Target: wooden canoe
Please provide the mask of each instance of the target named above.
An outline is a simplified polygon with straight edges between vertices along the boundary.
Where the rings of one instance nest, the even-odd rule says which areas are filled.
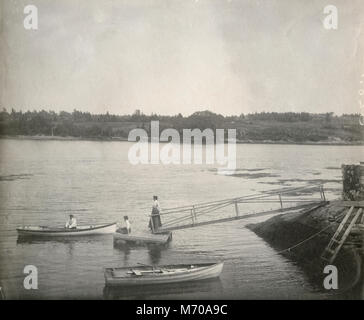
[[[172,232],[167,232],[163,234],[155,234],[144,232],[146,233],[138,233],[124,234],[116,232],[113,235],[115,244],[116,243],[124,243],[145,244],[165,244],[172,240]]]
[[[74,229],[69,229],[62,227],[56,228],[58,227],[36,226],[28,226],[20,227],[16,229],[19,236],[33,236],[56,237],[67,237],[89,235],[96,235],[114,233],[116,229],[116,222],[113,223],[103,224],[84,226],[79,226]]]
[[[205,263],[191,264],[171,265],[161,266],[153,268],[149,266],[123,267],[119,268],[106,268],[104,273],[105,279],[106,286],[128,286],[149,285],[153,285],[184,282],[205,280],[219,277],[220,274],[223,268],[223,262],[219,262],[217,263]]]

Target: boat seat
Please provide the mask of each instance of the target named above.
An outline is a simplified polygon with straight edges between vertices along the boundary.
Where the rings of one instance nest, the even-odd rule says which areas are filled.
[[[132,269],[131,271],[136,275],[138,276],[142,276],[142,273],[140,271]]]
[[[169,270],[161,269],[161,273],[163,274],[167,274],[171,272]]]

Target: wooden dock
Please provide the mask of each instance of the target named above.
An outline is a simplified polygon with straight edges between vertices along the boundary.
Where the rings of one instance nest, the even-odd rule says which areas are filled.
[[[130,234],[124,234],[116,232],[113,234],[114,242],[115,243],[133,243],[138,245],[143,244],[153,244],[162,245],[166,244],[171,241],[172,237],[172,232],[168,231],[166,232],[162,232],[158,234],[154,234],[146,232],[142,233]]]
[[[364,227],[364,215],[363,211],[364,205],[364,201],[343,201],[342,206],[349,208],[344,216],[326,248],[324,250],[321,256],[322,259],[330,263],[333,263],[341,249],[344,245],[348,238],[351,233],[358,233],[359,235],[363,235]]]

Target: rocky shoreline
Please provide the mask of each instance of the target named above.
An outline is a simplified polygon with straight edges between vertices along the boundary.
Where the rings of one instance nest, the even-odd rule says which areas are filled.
[[[328,275],[323,273],[324,267],[329,263],[322,260],[320,256],[332,237],[347,209],[348,208],[342,206],[342,201],[337,200],[326,204],[318,208],[276,216],[260,223],[247,225],[247,227],[270,244],[274,248],[286,257],[296,262],[306,275],[314,287],[318,290],[327,292],[323,287],[323,280]],[[363,231],[350,234],[350,235],[333,264],[337,267],[338,271],[339,286],[338,290],[331,290],[333,298],[346,299],[363,299],[363,281],[364,269],[363,256],[364,240]],[[314,237],[311,237],[324,229],[325,230]],[[296,245],[307,239],[308,240],[297,246]]]
[[[15,136],[7,135],[0,135],[0,139],[5,139],[28,140],[39,140],[70,141],[128,141],[128,138],[124,137],[84,137],[62,136],[33,135],[13,135]],[[278,140],[276,141],[272,140],[236,140],[236,144],[263,144],[286,145],[317,145],[340,146],[359,146],[364,145],[364,141],[340,141],[336,140],[330,141],[319,141],[315,142],[311,141],[294,141]],[[159,143],[168,143],[162,141]]]

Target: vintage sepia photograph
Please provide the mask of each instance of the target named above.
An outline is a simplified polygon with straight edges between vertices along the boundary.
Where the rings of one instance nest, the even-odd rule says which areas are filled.
[[[136,316],[157,315],[161,318],[191,314],[229,316],[228,300],[364,300],[364,0],[5,0],[0,2],[0,300],[144,300],[132,311]],[[196,307],[182,305],[178,309],[149,306],[147,300],[194,300]],[[215,301],[212,305],[197,304],[201,300]]]

